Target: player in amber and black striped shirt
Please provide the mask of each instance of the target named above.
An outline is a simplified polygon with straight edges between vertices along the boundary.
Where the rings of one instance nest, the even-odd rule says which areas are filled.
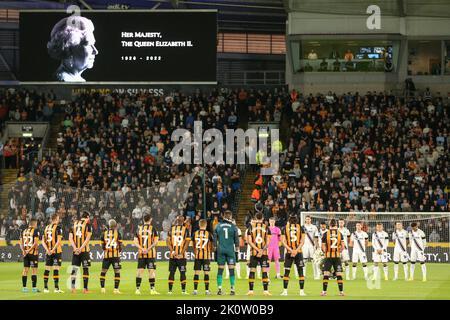
[[[73,226],[70,230],[69,237],[69,241],[73,249],[72,265],[71,282],[71,292],[74,293],[76,292],[75,286],[76,280],[76,275],[78,270],[81,265],[83,269],[83,277],[84,293],[89,293],[88,289],[89,273],[89,268],[91,264],[90,257],[90,249],[89,244],[92,234],[92,228],[90,224],[90,215],[88,211],[84,211],[82,215],[81,219],[76,221]]]
[[[160,295],[155,289],[155,283],[156,273],[155,275],[156,266],[155,262],[156,256],[156,246],[158,242],[158,234],[154,227],[151,225],[152,219],[148,214],[144,216],[144,224],[139,226],[134,239],[134,243],[137,248],[138,246],[138,268],[136,278],[136,294],[141,295],[140,288],[142,278],[142,274],[147,267],[149,273],[150,293],[152,295]]]
[[[199,225],[200,229],[195,232],[192,239],[193,243],[195,256],[194,269],[194,290],[193,294],[197,295],[198,284],[201,271],[203,269],[204,273],[204,277],[205,289],[207,295],[211,294],[209,293],[209,279],[210,263],[212,248],[212,244],[213,240],[210,232],[206,230],[207,226],[207,221],[203,219],[199,221]]]
[[[59,223],[60,219],[58,214],[53,214],[51,218],[52,219],[52,223],[46,226],[42,239],[42,244],[46,252],[46,259],[44,275],[44,293],[48,293],[48,283],[49,275],[52,268],[53,270],[53,276],[55,287],[54,293],[64,293],[59,287],[59,270],[61,266],[61,262],[62,260],[61,256],[62,250],[61,244],[62,240],[62,229]]]
[[[24,260],[23,259],[24,266],[23,270],[22,275],[23,292],[28,292],[27,284],[28,272],[31,267],[32,271],[32,277],[31,275],[32,283],[32,292],[41,292],[36,288],[37,282],[38,254],[38,250],[40,235],[38,230],[36,229],[37,225],[37,219],[31,219],[28,227],[22,232],[20,240],[20,246]]]
[[[100,274],[101,294],[106,292],[105,286],[105,282],[106,274],[110,266],[112,266],[114,271],[114,294],[122,294],[119,290],[120,278],[120,271],[121,267],[120,262],[120,256],[122,249],[122,239],[120,234],[117,229],[117,223],[114,219],[110,219],[108,223],[109,228],[103,232],[101,240],[104,253],[104,259],[103,257],[101,276]]]
[[[263,214],[259,211],[255,216],[255,222],[247,231],[247,241],[251,248],[251,253],[249,265],[250,269],[249,282],[249,290],[248,295],[252,295],[254,294],[253,290],[255,278],[256,267],[260,265],[262,269],[262,279],[264,291],[264,295],[269,296],[272,294],[268,291],[268,286],[269,282],[268,275],[269,266],[267,249],[268,247],[271,233],[269,227],[263,223]]]
[[[299,275],[300,295],[303,296],[305,295],[304,291],[304,276],[303,271],[304,263],[303,259],[302,248],[305,242],[305,233],[300,225],[296,216],[290,216],[288,222],[285,227],[281,233],[283,246],[285,247],[285,258],[284,263],[285,273],[283,279],[284,285],[284,289],[281,295],[287,296],[287,290],[289,281],[289,277],[291,266],[294,264],[296,268]]]
[[[332,268],[335,272],[337,277],[337,281],[340,293],[339,292],[340,297],[344,295],[343,288],[342,268],[341,257],[341,253],[345,245],[343,236],[337,228],[336,222],[333,218],[330,222],[330,228],[327,232],[323,234],[322,239],[322,251],[324,252],[325,256],[324,266],[323,270],[324,274],[323,281],[323,290],[321,294],[322,296],[326,296],[330,272]]]
[[[169,270],[169,277],[168,282],[169,286],[169,290],[168,294],[172,294],[172,290],[175,277],[176,270],[179,269],[180,273],[180,279],[182,290],[182,294],[187,294],[186,289],[186,252],[188,245],[190,241],[190,237],[188,228],[184,224],[184,217],[181,215],[176,218],[175,223],[171,228],[168,235],[167,242],[170,251]]]

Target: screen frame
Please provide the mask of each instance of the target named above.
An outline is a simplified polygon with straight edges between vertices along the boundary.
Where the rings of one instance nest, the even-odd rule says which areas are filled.
[[[22,81],[18,81],[19,85],[53,85],[74,86],[87,85],[85,86],[96,85],[170,85],[218,85],[217,76],[216,72],[216,81],[87,81],[82,83],[72,82],[44,81]],[[203,12],[216,13],[216,42],[217,44],[218,24],[218,9],[128,9],[119,9],[115,10],[99,9],[100,10],[84,10],[90,13],[130,13],[135,12],[144,13],[167,12],[175,12],[180,13],[184,12],[191,13],[195,12],[199,13]],[[20,14],[23,13],[43,12],[62,13],[67,13],[67,10],[55,9],[21,9],[19,12],[19,25],[20,23]],[[216,69],[218,64],[218,56],[216,53]]]

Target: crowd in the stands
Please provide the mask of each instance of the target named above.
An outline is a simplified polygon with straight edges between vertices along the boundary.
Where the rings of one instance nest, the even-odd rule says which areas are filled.
[[[171,162],[170,152],[173,145],[169,136],[175,128],[192,128],[194,120],[202,120],[204,130],[213,127],[223,130],[238,127],[238,109],[246,108],[249,121],[280,121],[285,114],[283,126],[289,127],[290,132],[281,155],[281,169],[278,175],[263,177],[256,176],[252,200],[262,203],[266,219],[275,216],[280,227],[286,223],[288,215],[308,211],[355,211],[380,212],[401,212],[450,211],[449,195],[450,167],[449,110],[450,96],[433,95],[428,91],[407,99],[388,93],[369,92],[365,94],[351,93],[340,95],[332,93],[305,96],[294,90],[290,92],[283,90],[265,91],[220,89],[206,94],[199,91],[189,95],[173,92],[158,96],[143,93],[135,95],[121,94],[82,94],[65,106],[65,117],[57,140],[58,151],[40,161],[35,161],[34,169],[40,177],[51,180],[55,190],[47,186],[40,192],[44,194],[35,204],[36,214],[47,218],[50,212],[59,212],[68,224],[86,205],[97,214],[94,218],[95,232],[100,232],[108,217],[117,218],[125,235],[131,236],[138,221],[148,209],[153,213],[158,229],[166,233],[172,220],[180,211],[190,217],[193,227],[203,212],[203,186],[200,174],[194,178],[190,191],[192,196],[185,201],[172,204],[165,201],[150,206],[142,191],[159,183],[165,189],[169,180],[192,172],[193,166],[174,166]],[[236,193],[240,188],[240,172],[236,166],[214,165],[207,167],[206,204],[209,221],[214,224],[222,211],[232,207]],[[22,207],[20,190],[11,191],[9,216],[3,219],[25,218],[30,206]],[[433,220],[431,228],[438,232],[449,228],[449,220],[444,218]],[[31,161],[21,163],[20,176],[28,173]],[[68,191],[89,189],[77,197]],[[61,194],[71,194],[71,198],[60,201]],[[106,199],[95,195],[107,195],[112,193],[116,196]]]
[[[165,236],[174,218],[180,213],[186,215],[193,229],[198,228],[198,220],[204,216],[204,204],[211,228],[220,218],[221,212],[232,208],[240,185],[241,166],[216,163],[206,167],[206,183],[204,192],[201,172],[194,178],[186,201],[174,201],[180,197],[155,196],[156,192],[146,192],[151,188],[168,189],[173,179],[183,177],[194,169],[194,165],[173,165],[171,153],[174,143],[170,138],[173,130],[179,128],[193,129],[194,121],[202,121],[203,129],[216,128],[223,131],[229,128],[236,128],[238,124],[237,108],[248,108],[250,113],[272,111],[282,107],[281,98],[287,99],[286,91],[253,91],[220,89],[205,93],[198,90],[191,94],[173,92],[160,96],[144,93],[130,95],[115,93],[105,95],[95,94],[81,94],[64,107],[64,117],[57,139],[57,150],[39,161],[33,156],[19,162],[19,177],[23,182],[10,191],[9,215],[4,219],[25,221],[33,207],[42,227],[54,211],[61,215],[65,234],[74,219],[85,209],[93,213],[94,237],[98,236],[108,219],[115,217],[125,238],[131,238],[145,213],[151,212],[155,226]],[[35,181],[37,191],[34,201],[28,174],[31,168],[41,180]]]
[[[421,212],[450,211],[449,193],[450,189],[450,135],[449,116],[450,96],[434,96],[428,91],[407,100],[392,94],[370,92],[363,94],[332,94],[303,96],[295,91],[291,91],[291,103],[284,109],[290,120],[290,138],[281,157],[282,169],[280,174],[262,179],[256,177],[252,200],[263,202],[266,217],[277,216],[280,225],[285,223],[287,213],[299,213],[303,211],[327,211],[406,212],[417,211]],[[440,230],[448,230],[448,219],[444,219],[443,225],[435,226]]]

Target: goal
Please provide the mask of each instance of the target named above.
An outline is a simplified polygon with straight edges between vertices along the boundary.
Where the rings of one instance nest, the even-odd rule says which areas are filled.
[[[388,257],[389,261],[392,260],[394,245],[392,238],[396,222],[402,222],[404,229],[410,232],[411,228],[411,223],[416,222],[418,226],[426,235],[427,246],[425,250],[425,255],[427,262],[438,263],[449,263],[450,249],[450,212],[301,212],[301,219],[302,225],[304,224],[306,216],[310,216],[312,223],[318,227],[321,222],[325,222],[328,227],[330,219],[344,219],[346,228],[352,233],[356,230],[356,222],[362,222],[363,230],[369,234],[369,252],[371,252],[371,239],[377,223],[382,223],[385,231],[389,234]],[[368,261],[372,261],[372,254],[367,254]],[[349,248],[351,254],[352,248]]]

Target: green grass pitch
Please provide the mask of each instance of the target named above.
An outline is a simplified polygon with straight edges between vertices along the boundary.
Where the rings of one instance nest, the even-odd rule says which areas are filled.
[[[76,294],[71,294],[67,286],[69,275],[69,263],[63,263],[61,270],[60,288],[66,292],[58,295],[53,293],[53,280],[50,276],[49,283],[50,293],[21,293],[21,277],[22,263],[0,263],[0,300],[10,299],[19,300],[23,299],[44,300],[96,300],[100,299],[113,300],[131,300],[172,299],[178,300],[191,299],[199,300],[204,299],[220,300],[231,299],[248,300],[255,299],[338,299],[342,300],[355,299],[367,300],[372,299],[404,299],[408,300],[417,299],[450,299],[450,264],[427,263],[428,273],[428,282],[422,282],[420,265],[416,266],[415,281],[403,281],[403,269],[400,265],[399,272],[400,280],[395,282],[391,280],[387,281],[381,280],[379,289],[370,289],[366,282],[362,278],[362,269],[358,267],[358,281],[344,281],[345,298],[337,296],[337,285],[335,280],[330,280],[327,298],[319,296],[322,286],[322,281],[312,280],[312,274],[311,264],[308,264],[305,286],[306,297],[299,297],[299,291],[298,282],[292,274],[289,286],[289,296],[285,297],[280,296],[283,280],[274,278],[274,266],[271,267],[271,280],[269,289],[273,297],[263,297],[261,280],[257,279],[255,283],[255,295],[247,298],[248,284],[246,278],[236,279],[236,296],[228,296],[229,280],[224,278],[223,287],[226,294],[218,298],[216,281],[217,269],[216,263],[212,263],[211,282],[210,288],[213,294],[209,296],[204,295],[204,283],[200,281],[198,297],[191,295],[186,296],[182,295],[179,282],[179,274],[177,273],[173,296],[167,295],[168,287],[167,283],[168,267],[168,262],[158,262],[157,267],[157,274],[156,289],[162,294],[158,296],[150,296],[147,274],[143,277],[141,288],[142,296],[134,295],[135,286],[136,262],[122,262],[120,289],[123,295],[113,295],[113,273],[111,268],[108,272],[106,282],[107,294],[101,294],[99,278],[101,263],[94,263],[90,269],[90,277],[89,288],[93,293],[86,295],[79,290]],[[188,262],[188,280],[187,289],[190,294],[193,289],[193,262]],[[38,288],[43,290],[43,263],[40,263],[38,274]],[[393,264],[389,264],[389,276],[392,280],[393,272]],[[241,263],[241,274],[245,276],[245,264]],[[28,286],[31,290],[31,280],[29,276]]]

